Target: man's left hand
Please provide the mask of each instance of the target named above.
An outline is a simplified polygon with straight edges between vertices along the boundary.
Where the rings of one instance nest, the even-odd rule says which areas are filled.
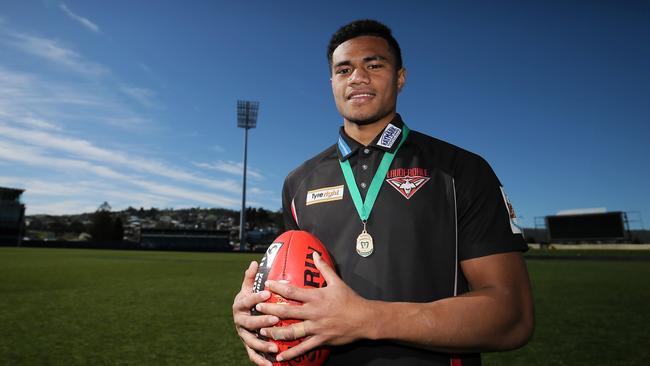
[[[371,302],[358,295],[342,281],[331,267],[322,260],[318,254],[313,253],[314,262],[328,285],[318,289],[306,289],[273,281],[267,281],[267,289],[287,299],[303,302],[303,306],[288,306],[284,304],[261,303],[257,305],[257,310],[265,314],[277,316],[282,319],[295,319],[304,321],[287,326],[265,328],[261,328],[262,335],[278,340],[293,340],[304,337],[303,342],[276,356],[278,361],[289,360],[320,346],[329,345],[343,345],[368,336],[369,327],[372,323],[372,313]]]

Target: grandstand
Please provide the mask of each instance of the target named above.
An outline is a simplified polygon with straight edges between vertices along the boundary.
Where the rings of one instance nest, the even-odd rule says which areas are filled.
[[[635,243],[648,242],[648,233],[643,227],[642,219],[632,220],[629,216],[637,212],[629,212],[617,211],[609,212],[603,208],[597,209],[583,209],[562,211],[555,215],[535,218],[535,229],[526,229],[526,237],[541,239],[540,242],[563,243]],[[635,230],[631,229],[631,222],[640,222],[640,229]]]
[[[20,245],[23,236],[25,225],[25,206],[21,203],[20,198],[24,190],[20,189],[8,188],[0,187],[0,245],[5,246],[15,246]]]

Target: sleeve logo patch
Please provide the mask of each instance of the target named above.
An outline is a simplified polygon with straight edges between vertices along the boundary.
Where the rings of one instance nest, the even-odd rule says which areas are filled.
[[[509,216],[511,229],[514,235],[515,234],[521,234],[523,235],[522,231],[517,222],[518,220],[517,216],[513,207],[502,186],[500,188]]]
[[[344,184],[339,186],[331,187],[327,187],[308,191],[306,199],[306,205],[310,205],[320,203],[334,201],[343,199],[344,188]]]
[[[378,145],[389,149],[393,146],[395,142],[402,132],[401,129],[389,123],[383,132],[377,144]]]

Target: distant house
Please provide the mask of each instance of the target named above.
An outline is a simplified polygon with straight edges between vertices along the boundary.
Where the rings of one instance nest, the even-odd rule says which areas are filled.
[[[25,222],[25,206],[21,203],[20,198],[24,190],[18,189],[0,187],[0,245],[7,246],[15,246],[19,245],[24,234]]]

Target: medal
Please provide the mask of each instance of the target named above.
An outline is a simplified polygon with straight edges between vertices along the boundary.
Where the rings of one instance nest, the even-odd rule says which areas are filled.
[[[364,228],[360,235],[357,238],[356,250],[359,255],[363,257],[368,257],[373,253],[374,249],[373,241],[372,237],[366,230],[366,224],[364,221]]]
[[[359,255],[364,258],[370,256],[374,251],[374,245],[372,236],[366,231],[366,224],[385,177],[395,155],[408,136],[409,130],[407,126],[403,125],[401,140],[394,152],[385,152],[368,189],[365,201],[362,199],[353,174],[352,169],[348,160],[339,161],[351,197],[355,207],[363,224],[363,229],[357,238],[356,246],[356,250]]]

